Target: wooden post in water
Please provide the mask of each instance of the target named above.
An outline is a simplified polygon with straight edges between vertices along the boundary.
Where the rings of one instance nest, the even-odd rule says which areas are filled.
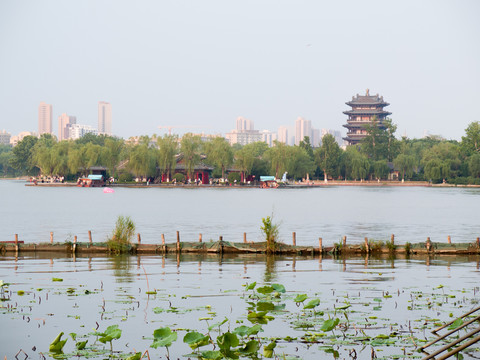
[[[138,244],[140,245],[141,243],[141,237],[140,233],[137,233]]]
[[[393,233],[391,236],[391,244],[394,245],[394,240],[395,236]]]
[[[365,243],[365,247],[367,255],[369,252],[370,252],[368,240],[368,237],[365,237],[364,239]]]
[[[248,233],[244,232],[243,237],[243,242],[246,243],[247,243],[247,234]]]
[[[451,237],[449,234],[447,238],[448,244],[451,244]]]
[[[162,245],[162,249],[163,253],[167,253],[166,252],[165,237],[164,234],[161,234]]]
[[[346,248],[346,244],[347,236],[343,236],[343,248]]]
[[[319,238],[319,250],[320,256],[323,252],[323,243],[322,245],[323,240],[320,236]]]
[[[426,248],[428,253],[429,251],[430,253],[431,246],[431,242],[430,237],[427,237]]]
[[[92,244],[92,234],[90,230],[88,232],[89,239],[89,243]]]
[[[177,237],[176,248],[178,254],[180,251],[180,235],[179,231],[176,232]]]
[[[480,248],[480,237],[477,237],[476,242],[477,248]]]
[[[292,234],[292,238],[293,246],[296,246],[296,232],[293,232]]]
[[[219,236],[220,247],[220,251],[222,255],[224,251],[223,239],[223,236]]]
[[[77,241],[77,237],[75,234],[74,239],[72,251],[74,255],[76,252]]]
[[[15,234],[15,250],[17,254],[18,252],[18,248],[19,250],[18,245],[18,234]]]
[[[199,237],[199,243],[202,243],[202,235],[200,232]]]
[[[50,243],[53,244],[53,232],[50,232]]]

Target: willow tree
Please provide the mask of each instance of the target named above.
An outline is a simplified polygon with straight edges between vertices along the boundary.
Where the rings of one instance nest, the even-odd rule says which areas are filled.
[[[255,159],[255,155],[253,147],[245,146],[238,150],[235,154],[235,165],[241,172],[241,181],[244,182],[247,175],[251,172]]]
[[[336,175],[338,172],[340,166],[341,154],[342,151],[338,145],[333,135],[327,133],[322,139],[322,143],[321,147],[316,149],[315,156],[318,165],[324,174],[324,180],[326,183],[329,175]]]
[[[267,149],[265,153],[265,157],[270,163],[272,172],[274,173],[276,178],[279,178],[279,175],[285,172],[287,167],[287,159],[288,147],[285,143],[274,140],[274,146]]]
[[[188,133],[182,137],[181,142],[181,151],[187,174],[188,178],[191,179],[193,178],[194,170],[195,166],[200,162],[201,158],[201,140],[199,136]]]
[[[158,155],[158,165],[162,174],[166,174],[167,178],[167,181],[170,181],[171,175],[174,170],[176,166],[176,157],[178,153],[178,136],[174,135],[168,135],[166,134],[162,137],[157,137]]]
[[[233,164],[233,159],[234,159],[232,147],[226,139],[222,137],[216,137],[209,141],[205,145],[205,151],[209,162],[214,165],[221,169],[222,175],[222,179],[226,178],[225,177],[225,171],[227,167]]]
[[[145,178],[155,175],[156,159],[157,157],[155,148],[151,146],[150,142],[148,137],[142,137],[138,144],[135,145],[130,149],[128,167],[133,174],[138,177],[141,176]]]
[[[124,154],[125,142],[121,139],[111,137],[107,137],[104,142],[104,146],[102,148],[101,156],[100,156],[102,164],[107,167],[111,175],[112,176],[116,176],[116,170],[121,161]]]

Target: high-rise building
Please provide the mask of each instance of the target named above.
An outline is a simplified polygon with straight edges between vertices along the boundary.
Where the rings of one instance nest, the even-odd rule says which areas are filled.
[[[288,132],[288,128],[284,126],[280,126],[278,129],[278,141],[284,143],[288,145],[289,143]]]
[[[52,105],[50,104],[46,104],[45,102],[41,102],[38,109],[38,131],[39,135],[41,135],[45,133],[47,133],[51,134],[52,132]]]
[[[241,116],[236,119],[236,130],[239,131],[254,130],[254,122]]]
[[[347,124],[343,125],[347,130],[347,135],[344,139],[347,143],[347,145],[355,145],[362,141],[367,135],[367,130],[365,129],[365,125],[371,124],[375,121],[378,128],[385,129],[384,121],[388,115],[392,114],[382,109],[390,104],[383,100],[383,96],[380,97],[378,94],[370,96],[368,88],[365,95],[363,96],[357,94],[355,98],[352,95],[352,100],[345,103],[353,108],[342,113],[348,115]]]
[[[296,119],[295,126],[295,145],[299,145],[302,140],[303,140],[306,135],[310,138],[310,143],[312,140],[311,125],[311,121],[309,120],[305,120],[304,118],[300,117]]]
[[[242,117],[238,117],[236,120],[236,129],[233,130],[225,136],[231,145],[238,143],[238,144],[245,145],[255,142],[262,141],[262,136],[259,131],[253,129],[253,121],[251,121]]]
[[[66,140],[70,138],[69,129],[70,131],[71,125],[76,124],[76,117],[74,116],[70,116],[65,113],[64,113],[58,117],[58,141]]]
[[[111,130],[112,122],[111,104],[110,103],[101,101],[98,105],[98,134],[111,135],[112,135],[112,128]]]

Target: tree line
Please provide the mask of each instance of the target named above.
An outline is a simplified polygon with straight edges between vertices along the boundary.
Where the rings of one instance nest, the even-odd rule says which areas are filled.
[[[292,146],[276,141],[272,147],[261,141],[243,146],[236,144],[232,146],[223,137],[216,137],[203,142],[199,136],[186,133],[181,139],[176,135],[142,136],[135,141],[108,136],[88,134],[76,141],[66,140],[58,142],[52,134],[44,134],[39,137],[27,136],[14,147],[0,146],[0,173],[4,176],[36,175],[64,177],[70,179],[86,174],[91,166],[105,166],[110,176],[126,181],[133,177],[173,179],[179,156],[190,179],[197,164],[204,163],[213,167],[213,177],[235,179],[242,182],[247,176],[273,175],[279,179],[286,171],[289,179],[358,180],[385,180],[394,172],[400,180],[412,180],[466,184],[480,184],[480,122],[469,124],[461,141],[446,140],[437,136],[429,136],[421,139],[395,138],[396,126],[388,118],[381,129],[375,121],[365,127],[367,135],[358,145],[342,149],[331,134],[324,135],[321,147],[313,148],[307,136],[298,146]],[[237,170],[228,175],[230,169]]]

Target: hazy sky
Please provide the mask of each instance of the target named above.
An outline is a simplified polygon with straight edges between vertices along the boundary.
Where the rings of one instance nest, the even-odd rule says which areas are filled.
[[[0,128],[12,133],[38,130],[38,106],[41,100],[53,105],[53,130],[57,134],[59,114],[76,115],[78,123],[97,126],[97,101],[106,101],[112,104],[114,134],[123,137],[166,132],[157,128],[161,125],[184,126],[178,132],[224,133],[233,129],[238,115],[253,120],[256,129],[277,130],[280,125],[292,126],[298,115],[311,120],[314,127],[344,130],[346,102],[369,87],[371,94],[379,93],[390,104],[391,118],[398,126],[397,136],[422,137],[425,131],[454,139],[460,139],[469,123],[480,120],[480,0],[324,1],[312,0],[172,1],[36,0],[0,0]]]

